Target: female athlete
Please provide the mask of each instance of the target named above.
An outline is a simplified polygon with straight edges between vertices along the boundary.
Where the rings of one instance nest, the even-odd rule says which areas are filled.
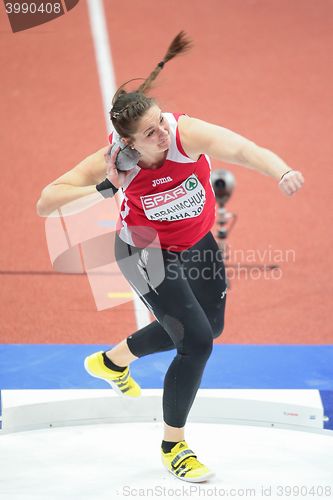
[[[38,215],[46,216],[56,209],[74,200],[85,197],[90,200],[113,196],[120,188],[123,194],[115,241],[115,254],[120,270],[157,320],[132,334],[110,350],[91,354],[85,361],[85,367],[92,376],[106,380],[119,393],[127,397],[139,397],[140,387],[131,376],[129,366],[134,360],[152,353],[176,349],[175,356],[165,375],[163,395],[164,434],[161,449],[162,462],[169,471],[182,480],[196,482],[206,481],[214,473],[200,461],[185,441],[185,424],[201,381],[205,366],[212,350],[213,341],[223,330],[227,288],[223,258],[211,231],[215,218],[215,199],[210,180],[210,158],[251,168],[274,179],[282,193],[291,196],[302,187],[304,180],[300,172],[292,169],[274,153],[230,130],[183,114],[163,112],[156,101],[147,95],[152,83],[168,61],[189,48],[190,42],[182,31],[172,42],[165,56],[149,76],[137,90],[128,92],[122,86],[114,96],[110,115],[114,129],[109,141],[122,147],[105,147],[99,150],[44,188],[37,204]],[[129,153],[128,169],[121,170],[118,161],[124,149]]]

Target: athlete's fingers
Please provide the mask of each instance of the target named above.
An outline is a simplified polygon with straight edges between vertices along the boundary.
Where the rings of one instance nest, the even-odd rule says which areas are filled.
[[[294,191],[298,190],[301,186],[301,183],[296,180],[292,179],[290,179],[286,184],[287,187],[293,191]]]
[[[110,161],[115,165],[116,159],[119,152],[121,148],[119,147],[121,146],[118,146],[110,157]]]
[[[305,182],[304,179],[304,178],[301,172],[297,171],[295,172],[296,174],[296,179],[303,183]]]
[[[304,178],[300,171],[291,170],[293,171],[288,172],[279,183],[279,186],[283,193],[289,196],[293,195],[296,192],[301,188],[304,183]]]
[[[110,155],[112,147],[112,145],[104,156],[106,162],[107,172],[107,176],[116,176],[117,172],[116,163],[116,158],[118,153],[120,149],[120,147],[116,148],[114,152]]]
[[[284,184],[280,186],[280,188],[284,194],[289,195],[289,196],[295,193],[298,189],[290,183],[284,183]]]
[[[120,147],[117,147],[113,153],[111,154],[112,149],[113,145],[112,145],[108,148],[107,152],[104,155],[105,160],[107,164],[108,165],[116,167],[114,166],[117,166],[115,164],[116,158],[120,150]]]
[[[301,172],[295,171],[293,171],[289,177],[289,179],[287,176],[287,181],[291,183],[291,185],[296,186],[294,187],[300,188],[304,183],[304,178]]]

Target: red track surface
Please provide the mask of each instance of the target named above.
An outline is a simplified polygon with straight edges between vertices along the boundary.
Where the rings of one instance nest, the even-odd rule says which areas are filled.
[[[220,343],[281,343],[332,344],[332,265],[330,259],[332,244],[332,112],[333,84],[331,58],[333,51],[333,3],[329,0],[257,0],[182,0],[126,2],[115,0],[105,2],[115,70],[118,84],[133,77],[146,76],[164,52],[171,38],[181,29],[185,29],[195,41],[195,48],[186,56],[172,61],[161,74],[155,94],[165,110],[184,112],[230,128],[275,151],[293,167],[302,171],[306,181],[303,189],[292,198],[284,197],[273,180],[241,167],[224,165],[214,162],[214,167],[228,168],[236,175],[237,186],[227,208],[238,213],[239,219],[228,240],[232,250],[294,249],[296,261],[281,263],[282,279],[233,279],[227,302],[226,327]],[[86,276],[40,275],[33,272],[52,270],[45,240],[44,220],[36,215],[35,204],[43,187],[107,141],[98,79],[85,0],[81,0],[78,6],[66,15],[45,25],[13,35],[1,6],[1,98],[3,131],[1,135],[2,169],[2,220],[0,265],[1,301],[1,343],[115,343],[136,329],[132,303],[113,309],[98,312]]]

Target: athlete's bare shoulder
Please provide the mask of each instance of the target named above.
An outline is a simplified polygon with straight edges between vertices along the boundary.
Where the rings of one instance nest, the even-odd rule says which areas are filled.
[[[180,140],[183,148],[185,152],[189,157],[195,161],[199,158],[200,154],[196,151],[194,149],[192,145],[193,141],[192,137],[193,119],[187,115],[181,115],[178,120],[178,127]]]

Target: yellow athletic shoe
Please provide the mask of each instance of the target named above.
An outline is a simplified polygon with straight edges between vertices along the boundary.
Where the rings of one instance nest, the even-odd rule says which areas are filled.
[[[105,366],[103,359],[103,351],[100,351],[85,358],[84,365],[87,372],[94,377],[102,379],[109,383],[118,394],[128,397],[139,397],[141,394],[141,388],[130,375],[130,371],[128,366],[123,372],[119,372],[112,370]]]
[[[190,449],[185,441],[179,441],[172,449],[170,453],[164,453],[162,448],[161,451],[163,465],[173,474],[180,479],[189,482],[202,482],[213,476],[214,472],[210,471],[207,467],[198,461],[194,452]]]

